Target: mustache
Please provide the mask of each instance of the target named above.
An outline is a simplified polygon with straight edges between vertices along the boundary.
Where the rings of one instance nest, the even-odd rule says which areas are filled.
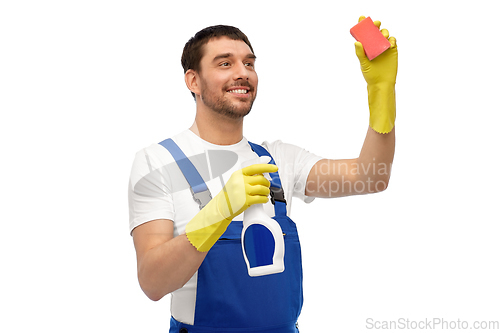
[[[249,88],[250,91],[253,91],[254,89],[253,85],[252,85],[247,81],[239,80],[241,81],[236,81],[236,82],[232,84],[227,87],[226,86],[226,90],[230,89],[232,87],[245,87]]]

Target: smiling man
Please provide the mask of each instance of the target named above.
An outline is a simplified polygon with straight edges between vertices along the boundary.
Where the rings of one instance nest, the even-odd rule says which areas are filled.
[[[151,300],[158,300],[171,293],[171,309],[170,332],[262,332],[285,333],[298,332],[297,320],[302,307],[302,272],[299,240],[295,224],[289,217],[293,197],[309,203],[316,197],[335,197],[379,192],[387,187],[394,152],[395,82],[397,67],[397,49],[395,41],[384,28],[380,31],[391,42],[391,48],[376,59],[368,61],[360,43],[354,44],[368,88],[368,99],[370,111],[370,127],[358,158],[343,160],[324,159],[294,145],[277,141],[260,145],[249,142],[243,135],[243,120],[249,113],[257,95],[258,79],[255,67],[256,57],[248,38],[238,29],[230,26],[213,26],[200,31],[186,43],[181,60],[185,75],[185,83],[196,101],[196,114],[193,126],[168,139],[137,152],[131,173],[129,187],[130,227],[136,249],[140,287]],[[243,212],[253,204],[262,204],[267,214],[278,222],[283,232],[285,255],[283,272],[250,278],[244,259],[241,242]],[[210,156],[227,156],[224,161]]]
[[[224,37],[213,41],[205,46],[206,53],[201,62],[200,68],[204,68],[203,74],[199,70],[198,77],[193,69],[188,69],[186,73],[186,83],[192,92],[198,91],[200,98],[199,107],[211,110],[233,119],[240,119],[249,113],[256,97],[257,89],[257,75],[254,69],[256,57],[249,48],[248,45],[240,45],[240,42]],[[227,50],[232,52],[221,53],[217,53],[221,50]],[[239,67],[235,73],[235,64]],[[239,78],[234,81],[234,74]]]
[[[199,137],[205,138],[205,135],[217,135],[217,139],[207,138],[209,142],[221,145],[233,144],[242,140],[243,117],[249,113],[257,94],[258,77],[255,68],[256,57],[246,36],[239,32],[243,40],[233,39],[228,36],[222,36],[215,38],[211,38],[209,42],[199,47],[193,45],[192,49],[202,51],[203,55],[197,65],[189,63],[190,59],[188,55],[191,51],[187,44],[183,54],[182,62],[185,72],[185,81],[188,88],[195,97],[197,110],[194,124],[191,130],[199,136],[199,131],[207,131]],[[229,128],[213,131],[214,121],[220,126],[228,126]]]

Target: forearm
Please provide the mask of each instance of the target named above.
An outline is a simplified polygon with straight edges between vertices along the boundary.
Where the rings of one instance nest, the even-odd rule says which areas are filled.
[[[390,176],[395,149],[395,128],[390,132],[386,134],[382,134],[378,133],[369,126],[366,137],[359,156],[356,160],[357,168],[357,176],[359,181],[370,184],[375,191],[381,191],[387,188]]]
[[[144,254],[139,263],[138,268],[139,281],[142,289],[149,298],[155,301],[160,299],[167,294],[180,288],[194,275],[206,256],[207,252],[200,252],[190,243],[185,234],[182,234],[149,250]]]

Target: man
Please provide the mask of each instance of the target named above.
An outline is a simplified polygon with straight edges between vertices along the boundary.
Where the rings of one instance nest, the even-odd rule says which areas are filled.
[[[368,88],[370,127],[358,158],[349,160],[330,160],[321,158],[298,147],[278,141],[261,145],[250,144],[243,135],[243,119],[250,111],[257,94],[258,79],[255,67],[256,57],[248,38],[237,28],[226,26],[214,26],[202,30],[187,42],[182,57],[186,85],[196,100],[196,116],[192,127],[159,144],[155,144],[137,153],[131,173],[129,194],[130,226],[137,254],[139,283],[146,295],[156,301],[168,294],[172,295],[170,332],[297,332],[296,323],[302,304],[302,277],[299,241],[294,224],[288,217],[293,196],[310,203],[316,197],[335,197],[379,192],[387,187],[392,160],[394,155],[395,81],[397,69],[397,49],[395,39],[390,37],[391,48],[374,60],[368,60],[360,43],[356,41],[355,48]],[[242,213],[253,204],[264,204],[265,211],[279,222],[285,242],[285,270],[281,273],[257,277],[249,277],[243,258],[240,241]],[[192,182],[184,164],[188,158],[200,180]],[[257,158],[268,154],[276,165]],[[382,29],[383,35],[388,39],[389,31]],[[271,192],[272,202],[267,201]]]

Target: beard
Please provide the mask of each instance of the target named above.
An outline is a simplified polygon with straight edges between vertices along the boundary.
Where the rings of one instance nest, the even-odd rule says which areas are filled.
[[[208,85],[204,80],[203,85],[201,91],[201,99],[205,105],[215,112],[223,116],[233,119],[237,119],[242,118],[249,114],[253,105],[256,95],[249,98],[246,103],[239,103],[244,105],[237,105],[226,98],[225,93],[219,94],[210,90]],[[243,86],[248,87],[250,93],[254,91],[254,88],[250,86],[250,84],[245,81],[241,82],[237,82],[234,86]],[[223,92],[227,91],[228,86],[223,89]]]

